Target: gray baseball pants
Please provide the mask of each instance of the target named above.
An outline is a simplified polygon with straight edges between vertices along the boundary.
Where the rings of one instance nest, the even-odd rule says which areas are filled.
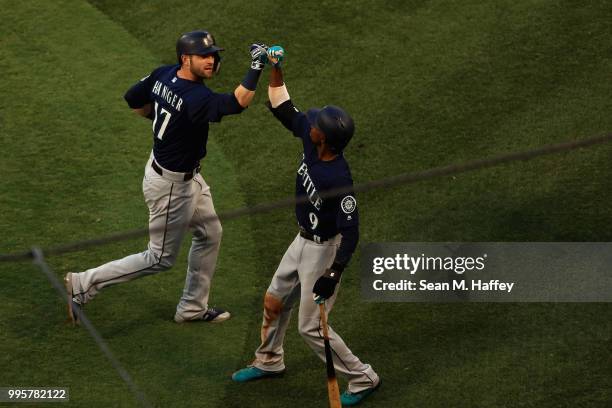
[[[151,166],[153,154],[146,165],[143,183],[143,194],[149,210],[149,230],[150,240],[146,251],[104,264],[81,273],[72,274],[73,295],[76,301],[85,304],[92,300],[100,290],[109,286],[167,270],[175,263],[184,236],[189,228],[193,233],[192,244],[189,252],[187,274],[183,293],[174,316],[176,321],[198,319],[208,310],[208,299],[220,245],[222,230],[219,220],[216,216],[209,187],[199,173],[190,180],[184,182],[184,173],[171,172],[162,168],[163,176],[158,174]]]
[[[294,304],[299,300],[299,316],[298,329],[300,334],[321,360],[325,361],[324,341],[320,324],[319,306],[313,300],[312,289],[316,281],[332,263],[339,244],[340,236],[322,243],[318,243],[305,239],[298,234],[285,253],[273,277],[264,299],[264,313],[261,331],[261,344],[256,351],[253,366],[266,371],[280,371],[285,370],[283,342]],[[362,363],[351,351],[337,333],[329,326],[329,335],[335,369],[347,377],[349,391],[355,393],[378,385],[379,378],[370,365]],[[326,301],[326,311],[331,311],[338,292],[337,289],[335,294]]]

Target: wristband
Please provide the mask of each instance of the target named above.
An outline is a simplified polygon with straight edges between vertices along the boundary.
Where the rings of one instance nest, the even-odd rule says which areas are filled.
[[[241,83],[245,88],[251,91],[255,91],[257,84],[258,81],[262,71],[261,70],[257,70],[250,68]]]
[[[323,276],[328,277],[337,281],[339,281],[342,273],[345,267],[345,265],[340,264],[336,262],[334,262],[330,268],[326,270]]]
[[[286,87],[284,83],[281,87],[268,87],[269,100],[271,104],[272,108],[276,108],[282,104],[290,99],[290,98]]]

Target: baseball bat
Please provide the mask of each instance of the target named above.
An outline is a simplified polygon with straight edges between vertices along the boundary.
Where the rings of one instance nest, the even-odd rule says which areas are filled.
[[[340,393],[333,362],[331,346],[330,346],[326,313],[324,303],[320,303],[319,306],[320,316],[324,339],[327,375],[327,385],[330,408],[342,408],[340,400]]]

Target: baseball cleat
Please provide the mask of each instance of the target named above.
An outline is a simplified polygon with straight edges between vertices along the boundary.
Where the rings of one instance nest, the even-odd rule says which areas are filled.
[[[224,310],[219,308],[209,307],[202,317],[201,320],[212,323],[218,323],[227,320],[231,317],[230,313]]]
[[[198,321],[202,321],[210,323],[219,323],[227,320],[232,316],[229,312],[222,309],[213,307],[209,307],[207,311],[199,318],[189,320],[185,319],[176,313],[174,319],[177,323],[191,322]]]
[[[381,379],[375,387],[366,389],[357,393],[352,393],[347,390],[341,394],[341,399],[340,397],[342,406],[352,406],[360,404],[363,400],[379,388],[381,384]]]
[[[264,378],[268,378],[279,377],[283,375],[284,371],[275,372],[262,370],[253,366],[248,366],[248,367],[241,369],[237,371],[232,374],[232,380],[242,383],[260,379]]]
[[[72,273],[70,272],[65,275],[64,280],[65,288],[67,292],[69,298],[67,302],[67,310],[68,316],[73,325],[79,325],[79,317],[78,312],[80,311],[81,305],[74,301],[73,294],[72,277]]]

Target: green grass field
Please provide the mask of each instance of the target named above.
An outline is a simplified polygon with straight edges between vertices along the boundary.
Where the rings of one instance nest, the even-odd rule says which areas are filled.
[[[151,146],[150,123],[132,114],[121,97],[127,88],[158,65],[175,61],[174,45],[179,33],[207,27],[224,47],[222,74],[208,85],[216,91],[232,91],[248,67],[248,45],[255,40],[282,44],[286,49],[285,79],[294,101],[300,109],[332,103],[345,107],[356,120],[357,132],[346,153],[356,182],[611,132],[612,128],[612,4],[607,1],[399,1],[251,2],[74,0],[8,2],[0,0],[0,139],[4,150],[0,162],[0,253],[22,251],[34,245],[49,246],[146,226],[147,212],[141,193],[142,174]],[[611,405],[610,349],[612,310],[608,304],[419,304],[365,303],[359,295],[359,250],[347,272],[330,322],[354,352],[378,371],[385,384],[363,407],[602,407]],[[243,385],[232,384],[230,374],[250,361],[258,343],[263,295],[276,266],[296,231],[292,208],[226,222],[211,301],[232,311],[235,318],[221,325],[177,325],[171,320],[185,280],[187,242],[174,270],[106,290],[87,307],[88,316],[152,403],[159,407],[326,407],[325,367],[300,339],[295,318],[285,344],[287,373],[283,379]],[[396,241],[612,241],[612,145],[601,146],[360,195],[361,243]],[[0,386],[69,386],[71,407],[138,406],[136,400],[86,332],[66,325],[63,303],[42,273],[30,262],[0,263]],[[249,110],[210,128],[209,155],[202,164],[219,212],[291,196],[301,147],[265,109],[267,72]],[[48,259],[57,275],[88,268],[144,249],[144,237]]]

